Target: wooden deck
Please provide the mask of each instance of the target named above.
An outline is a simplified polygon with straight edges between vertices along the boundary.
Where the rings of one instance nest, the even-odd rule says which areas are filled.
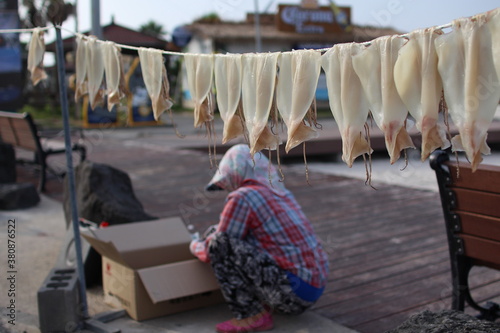
[[[448,250],[442,212],[438,193],[380,184],[376,191],[359,180],[314,173],[310,174],[310,186],[306,181],[303,169],[284,164],[285,181],[287,186],[294,194],[313,224],[329,254],[330,264],[330,275],[326,292],[312,310],[359,332],[376,333],[395,328],[412,314],[426,309],[437,311],[450,308],[451,290]],[[147,212],[158,217],[181,216],[187,225],[192,224],[198,231],[215,222],[223,205],[224,193],[208,194],[202,190],[213,173],[206,152],[175,148],[169,144],[170,137],[152,134],[148,137],[128,137],[102,136],[88,147],[90,161],[109,164],[127,172],[131,177],[135,192]],[[493,300],[500,303],[500,272],[479,269],[472,272],[473,294],[481,301]],[[47,185],[48,195],[59,200],[63,199],[61,181],[50,176]],[[20,166],[18,170],[20,180],[30,179],[29,171]]]

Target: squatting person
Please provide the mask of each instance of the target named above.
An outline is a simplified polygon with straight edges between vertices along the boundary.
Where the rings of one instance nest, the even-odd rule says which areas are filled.
[[[278,173],[263,154],[258,153],[252,158],[247,145],[242,144],[231,147],[221,160],[217,171],[208,185],[206,190],[225,190],[229,191],[219,222],[214,232],[203,239],[195,239],[191,242],[190,249],[201,261],[210,262],[227,303],[235,318],[216,325],[217,332],[247,332],[268,330],[274,327],[272,316],[273,312],[295,315],[301,313],[315,303],[322,294],[327,280],[328,266],[327,256],[310,223],[292,194],[279,179]]]

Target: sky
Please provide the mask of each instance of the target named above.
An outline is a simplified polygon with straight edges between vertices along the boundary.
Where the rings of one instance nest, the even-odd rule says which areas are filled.
[[[275,13],[278,3],[293,4],[299,4],[300,0],[156,0],[100,0],[101,21],[102,25],[110,24],[113,15],[116,23],[136,30],[143,24],[152,20],[162,25],[167,32],[171,32],[176,27],[190,22],[206,14],[216,12],[222,19],[236,21],[244,20],[247,12],[251,12],[255,10],[256,1],[261,12],[267,9],[271,13]],[[358,25],[389,26],[403,32],[408,32],[417,29],[446,24],[457,18],[476,14],[500,7],[500,2],[496,0],[341,0],[334,2],[339,6],[350,6],[352,13],[351,22]],[[78,0],[78,31],[88,31],[91,26],[91,0]],[[77,28],[74,20],[68,20],[63,26],[74,32]],[[319,5],[328,5],[329,0],[319,0]]]

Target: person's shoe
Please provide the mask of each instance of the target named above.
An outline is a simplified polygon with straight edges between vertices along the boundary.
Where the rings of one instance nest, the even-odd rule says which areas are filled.
[[[235,333],[256,332],[265,331],[273,329],[274,325],[271,313],[265,312],[266,313],[259,314],[253,317],[247,318],[240,320],[232,319],[221,323],[216,325],[217,332],[222,333]]]

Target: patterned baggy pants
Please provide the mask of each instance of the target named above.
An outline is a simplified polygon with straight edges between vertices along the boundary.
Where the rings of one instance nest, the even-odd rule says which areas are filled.
[[[216,277],[219,282],[222,292],[228,305],[234,316],[238,319],[248,318],[261,312],[264,308],[268,310],[286,314],[300,314],[313,304],[303,300],[295,295],[285,271],[279,267],[269,255],[248,243],[241,240],[229,237],[226,233],[219,233],[211,242],[209,248],[209,256]]]

